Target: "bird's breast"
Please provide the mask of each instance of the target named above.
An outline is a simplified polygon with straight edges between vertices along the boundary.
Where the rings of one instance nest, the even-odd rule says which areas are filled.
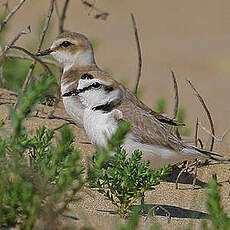
[[[100,111],[93,111],[87,108],[84,112],[84,127],[88,136],[92,143],[99,147],[104,148],[107,146],[108,141],[116,131],[118,127],[118,123],[113,117],[112,118],[110,113],[103,113]]]
[[[79,96],[72,96],[68,97],[63,97],[63,103],[66,111],[70,116],[76,123],[79,127],[83,126],[83,119],[84,107],[81,102]],[[77,87],[77,83],[75,82],[68,84],[61,84],[61,89],[62,95],[72,90],[73,90],[74,87]]]

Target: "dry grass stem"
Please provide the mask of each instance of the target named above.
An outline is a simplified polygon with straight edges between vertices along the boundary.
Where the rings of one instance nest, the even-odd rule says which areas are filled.
[[[0,67],[2,63],[8,50],[9,50],[11,46],[13,46],[16,41],[23,35],[27,34],[31,32],[31,29],[29,25],[26,29],[27,30],[24,30],[18,33],[12,40],[8,45],[6,45],[4,50],[1,54],[0,59]]]
[[[225,136],[230,132],[230,128],[226,129],[224,133],[222,133],[224,134],[220,136],[216,136],[211,133],[208,129],[203,126],[202,125],[200,121],[199,123],[199,127],[201,127],[205,132],[216,140],[216,141],[221,142],[222,142]]]
[[[175,97],[173,98],[175,98],[175,102],[173,114],[173,119],[175,119],[177,115],[179,102],[179,99],[178,86],[175,75],[173,71],[171,71],[171,75],[173,79],[174,89],[175,93]]]
[[[62,11],[61,16],[58,9],[57,1],[55,1],[55,7],[59,23],[59,34],[65,31],[64,28],[64,22],[66,17],[67,7],[68,9],[69,0],[66,0],[62,9]]]
[[[86,0],[81,0],[82,4],[89,8],[90,10],[88,14],[89,16],[93,10],[94,12],[95,10],[96,14],[94,16],[95,19],[99,19],[106,20],[109,15],[109,13],[101,10],[96,7],[95,8],[95,3],[93,4]]]
[[[215,133],[213,121],[210,113],[203,99],[199,93],[196,89],[191,82],[192,81],[187,80],[187,81],[193,90],[198,99],[201,103],[201,104],[203,107],[206,113],[210,124],[211,130],[213,136],[212,137],[211,140],[210,149],[208,150],[212,151],[214,146],[214,139]]]
[[[135,38],[137,50],[138,56],[138,70],[137,74],[136,83],[134,91],[134,92],[137,96],[137,92],[138,88],[141,75],[142,63],[141,49],[138,35],[138,32],[134,16],[131,12],[132,26],[133,24],[133,26]]]
[[[47,73],[47,74],[52,75],[53,75],[52,71],[50,69],[44,61],[39,58],[38,57],[27,50],[25,48],[17,46],[10,46],[10,48],[15,49],[22,51],[28,55],[35,61],[39,62],[44,68]]]
[[[53,11],[54,7],[54,1],[56,0],[51,0],[50,3],[50,5],[46,21],[42,31],[40,40],[37,50],[36,54],[37,53],[41,50],[42,43],[43,45],[44,38],[48,28]],[[33,63],[32,63],[28,72],[22,88],[22,91],[25,92],[29,83],[30,79],[31,79],[34,68],[36,64],[36,60],[34,59]]]
[[[27,60],[33,61],[35,59],[34,57],[30,57],[29,55],[29,57],[25,55],[11,54],[7,54],[6,53],[5,58],[14,58],[18,59]],[[49,65],[52,65],[60,69],[62,68],[62,66],[56,62],[48,59],[44,59],[43,57],[42,62]],[[30,53],[30,54],[34,55],[31,53]],[[41,59],[40,60],[41,62]]]
[[[190,168],[196,165],[196,162],[194,161],[190,163],[187,163],[190,161],[187,161],[186,167],[182,169],[178,175],[175,183],[176,189],[180,188],[178,186],[180,176],[181,178],[182,173],[183,173],[189,169],[187,168]]]
[[[0,32],[1,32],[7,23],[10,19],[17,11],[20,7],[24,4],[25,0],[21,0],[15,8],[11,11],[10,12],[3,21],[0,26]]]
[[[198,142],[198,117],[196,120],[195,133],[194,140],[194,144],[197,148]]]

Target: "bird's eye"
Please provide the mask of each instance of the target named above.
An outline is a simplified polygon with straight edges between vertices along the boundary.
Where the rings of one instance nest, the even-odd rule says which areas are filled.
[[[73,44],[68,41],[65,41],[61,43],[61,46],[66,47],[71,46],[69,45]]]
[[[99,88],[101,85],[100,83],[96,82],[91,85],[95,88]]]
[[[89,79],[87,80],[92,79],[93,79],[93,76],[90,74],[86,73],[82,75],[81,78],[82,79]]]

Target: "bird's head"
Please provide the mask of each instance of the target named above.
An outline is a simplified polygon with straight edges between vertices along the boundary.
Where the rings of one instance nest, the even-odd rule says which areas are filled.
[[[45,50],[38,53],[37,52],[37,56],[43,56],[51,54],[57,61],[63,65],[64,69],[64,71],[74,65],[88,65],[93,64],[95,63],[92,45],[91,44],[89,40],[83,35],[79,33],[73,32],[64,32],[57,36],[57,37],[53,43],[52,43],[51,47]]]
[[[64,94],[63,97],[65,97],[79,95],[83,104],[87,107],[94,107],[100,105],[110,104],[112,101],[115,104],[119,103],[122,97],[122,92],[120,88],[118,83],[114,80],[107,74],[103,72],[97,71],[89,71],[89,72],[82,74],[82,75],[79,81],[77,89]]]

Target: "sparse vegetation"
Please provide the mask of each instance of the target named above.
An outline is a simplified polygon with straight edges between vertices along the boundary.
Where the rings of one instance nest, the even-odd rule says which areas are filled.
[[[109,151],[115,152],[114,156],[110,159],[107,168],[97,168],[96,173],[97,177],[91,182],[93,186],[109,200],[115,205],[117,206],[119,215],[123,218],[127,217],[130,211],[131,206],[140,198],[143,197],[145,192],[151,189],[160,182],[163,176],[167,175],[170,170],[169,164],[160,170],[154,170],[149,167],[150,162],[148,161],[141,163],[142,153],[138,150],[134,151],[131,158],[127,159],[127,155],[125,150],[120,147],[120,145],[114,145],[114,143],[119,143],[119,136],[115,135],[110,143]],[[125,123],[118,129],[118,133],[126,134],[129,127]],[[98,153],[95,160],[97,162],[98,157]],[[122,139],[125,137],[121,134]],[[107,148],[105,151],[108,152]]]
[[[55,77],[44,74],[40,74],[44,68],[38,63],[32,73],[32,79],[24,93],[21,88],[27,75],[31,68],[31,60],[15,57],[2,57],[1,54],[7,46],[4,38],[8,26],[7,21],[0,32],[0,58],[4,58],[0,66],[0,87],[17,92],[17,106],[9,108],[11,126],[6,126],[7,121],[0,120],[0,229],[36,229],[43,230],[70,229],[68,225],[65,229],[59,219],[69,208],[70,203],[78,201],[79,197],[78,193],[85,184],[89,182],[112,203],[117,207],[119,215],[127,220],[115,228],[121,230],[131,230],[138,229],[140,221],[140,208],[131,208],[139,198],[143,197],[145,192],[151,189],[160,182],[161,178],[169,172],[170,167],[166,166],[160,170],[151,170],[148,161],[141,162],[142,153],[136,149],[131,158],[127,159],[126,152],[120,147],[125,136],[130,128],[129,123],[123,123],[109,142],[108,147],[102,151],[96,151],[94,160],[89,160],[88,171],[79,163],[80,152],[74,148],[74,136],[70,128],[64,126],[58,131],[42,126],[36,130],[32,130],[24,125],[25,119],[31,119],[31,115],[38,104],[42,102],[48,97],[55,94],[57,81]],[[217,181],[212,179],[209,184],[206,201],[207,205],[208,219],[201,221],[200,228],[204,230],[230,230],[230,220],[228,214],[224,209]],[[92,18],[105,20],[110,14],[100,9],[88,1],[80,1],[88,8]],[[38,43],[46,23],[44,18],[37,28],[37,40],[25,45],[31,50],[36,50],[33,43]],[[162,114],[166,112],[167,100],[159,99],[156,106],[158,112]],[[176,119],[180,122],[184,122],[186,118],[185,108],[178,108]],[[63,31],[65,15],[67,7],[58,15],[59,23],[59,31]],[[181,136],[190,136],[191,130],[186,127],[178,127]],[[161,229],[160,225],[154,223],[148,228],[154,230]],[[48,65],[52,72],[58,73],[58,67]],[[138,98],[142,96],[143,90],[140,86],[137,91]],[[99,41],[91,39],[94,48],[98,46]],[[44,33],[45,41],[48,41],[49,30]],[[8,14],[6,9],[0,21],[4,20]],[[122,83],[126,86],[130,83],[125,78]],[[108,156],[111,151],[115,153],[113,159]],[[77,223],[71,229],[78,229]],[[69,1],[65,1],[64,5],[68,5]],[[113,72],[107,68],[106,72]]]

